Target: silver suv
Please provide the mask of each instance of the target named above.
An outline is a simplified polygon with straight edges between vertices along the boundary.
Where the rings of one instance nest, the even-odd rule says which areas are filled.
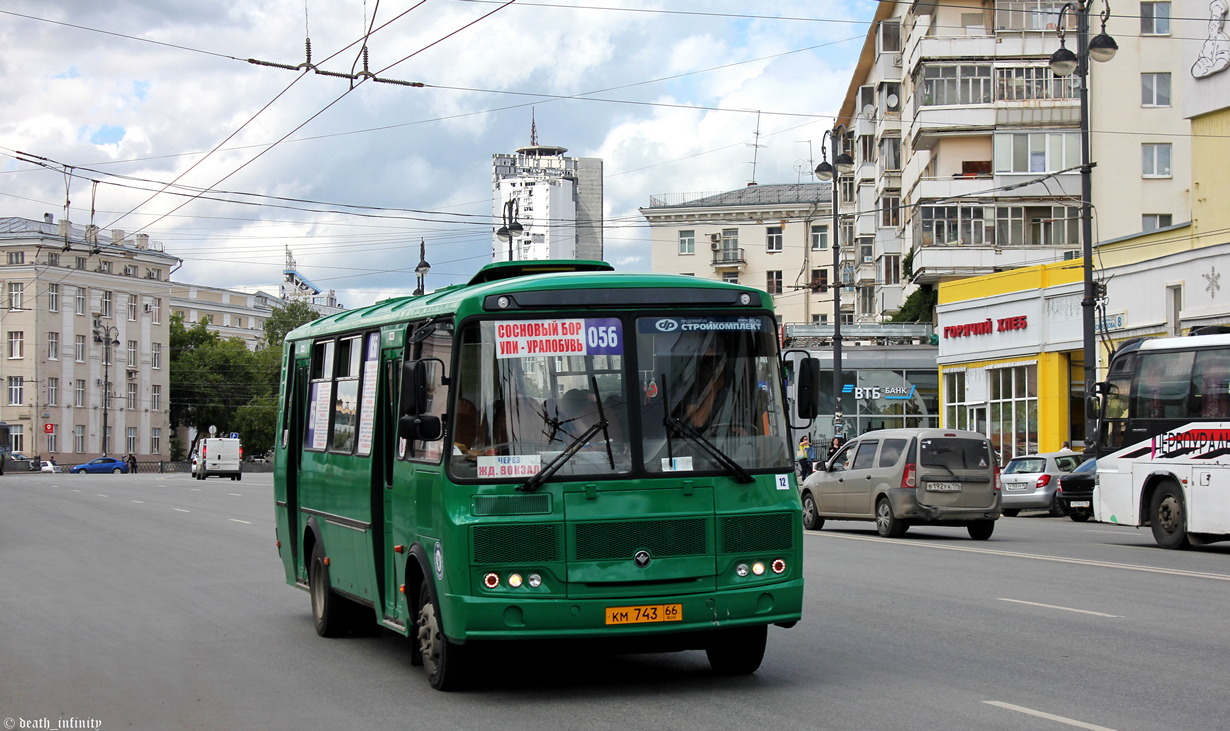
[[[805,529],[820,530],[826,519],[874,520],[880,536],[899,537],[913,524],[966,527],[971,538],[984,541],[991,536],[1000,513],[1001,487],[998,467],[990,441],[982,434],[969,431],[913,428],[872,431],[851,440],[825,462],[817,463],[816,470],[800,487]]]

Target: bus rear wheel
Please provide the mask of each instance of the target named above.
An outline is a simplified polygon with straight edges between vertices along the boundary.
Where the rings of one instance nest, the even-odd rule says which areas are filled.
[[[751,627],[741,627],[717,631],[715,637],[706,648],[706,654],[712,670],[719,675],[745,675],[753,673],[758,669],[763,659],[767,638],[767,624]]]
[[[464,668],[464,648],[448,640],[443,633],[438,612],[426,581],[420,587],[418,616],[416,622],[416,644],[429,684],[437,690],[446,691],[458,689],[462,684]]]
[[[1150,523],[1155,542],[1161,547],[1167,549],[1183,549],[1190,545],[1186,531],[1186,514],[1182,491],[1175,482],[1168,480],[1161,484],[1152,497],[1150,511]]]

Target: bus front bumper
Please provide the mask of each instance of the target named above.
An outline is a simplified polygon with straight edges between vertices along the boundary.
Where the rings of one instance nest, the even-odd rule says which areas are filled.
[[[706,593],[642,597],[587,599],[449,595],[444,620],[445,633],[452,641],[571,638],[606,638],[701,633],[734,627],[776,624],[790,627],[801,618],[803,580],[797,580]],[[674,615],[673,605],[677,605],[679,619],[636,621],[638,617]],[[609,610],[623,610],[613,612],[622,623],[608,624]],[[656,606],[657,612],[644,610]]]

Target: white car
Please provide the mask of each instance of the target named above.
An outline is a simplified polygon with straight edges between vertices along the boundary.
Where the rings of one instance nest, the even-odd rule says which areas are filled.
[[[40,462],[39,472],[58,473],[64,472],[63,471],[62,467],[51,461],[44,460]]]

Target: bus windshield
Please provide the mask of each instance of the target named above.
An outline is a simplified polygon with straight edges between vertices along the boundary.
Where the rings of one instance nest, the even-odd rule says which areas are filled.
[[[526,321],[484,321],[467,324],[461,334],[456,380],[457,398],[450,469],[456,478],[520,482],[550,468],[552,477],[618,476],[642,469],[650,473],[717,472],[746,477],[747,470],[790,469],[772,319],[763,316],[725,317],[645,317],[628,322],[612,317],[584,317]],[[629,325],[636,337],[624,337]]]

